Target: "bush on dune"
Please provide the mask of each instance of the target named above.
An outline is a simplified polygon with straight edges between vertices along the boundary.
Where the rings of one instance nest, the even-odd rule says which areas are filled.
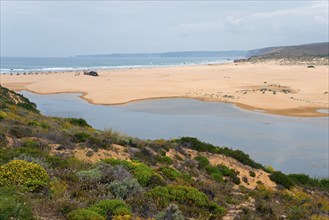
[[[19,219],[30,220],[34,219],[33,216],[31,208],[27,202],[23,197],[21,193],[17,193],[14,188],[6,187],[1,187],[0,190],[0,219],[6,220],[7,219]]]
[[[181,173],[175,169],[174,168],[166,167],[160,167],[158,171],[166,178],[170,180],[176,180],[181,177]]]
[[[112,200],[103,200],[95,204],[88,208],[90,210],[92,210],[103,216],[108,218],[112,216],[119,215],[127,215],[131,214],[130,208],[124,203],[126,202],[119,200],[116,199]]]
[[[294,185],[294,184],[288,176],[279,171],[274,171],[276,172],[271,173],[271,175],[269,176],[271,180],[278,184],[279,184],[283,186],[288,189],[292,188]]]
[[[71,212],[67,215],[67,219],[70,220],[104,220],[107,218],[105,218],[101,215],[96,212],[93,211],[88,209],[78,209]]]
[[[77,118],[68,118],[67,121],[71,124],[76,126],[85,127],[91,127],[84,119],[80,118],[76,119]]]
[[[148,166],[147,165],[137,161],[133,161],[131,162],[123,160],[119,160],[110,158],[111,159],[107,159],[101,160],[104,162],[113,165],[121,165],[131,172],[140,184],[144,187],[148,186],[154,179],[159,179],[159,175],[156,174],[153,170],[153,169]]]
[[[205,168],[208,164],[209,166],[209,161],[206,157],[202,156],[197,156],[194,158],[197,162],[198,160],[198,167],[201,168]]]
[[[1,166],[0,173],[0,186],[10,186],[14,185],[26,187],[29,190],[34,190],[40,187],[43,187],[49,184],[49,177],[45,169],[39,165],[31,162],[27,162],[22,160],[14,160],[10,162]]]
[[[233,150],[229,148],[225,147],[218,147],[214,146],[214,145],[199,141],[197,138],[187,137],[183,137],[179,139],[174,141],[183,146],[189,148],[193,149],[200,152],[207,152],[211,153],[220,154],[231,157],[246,165],[248,165],[254,168],[263,168],[262,164],[257,163],[250,158],[249,155],[239,150]]]
[[[149,195],[155,199],[157,201],[158,201],[161,206],[167,206],[169,203],[174,201],[182,203],[186,203],[189,205],[197,206],[201,206],[205,207],[209,203],[208,199],[206,195],[195,188],[191,187],[181,186],[167,186],[165,187],[156,187],[150,191]]]
[[[327,190],[328,192],[329,190],[329,179],[320,179],[312,178],[305,174],[290,174],[286,176],[297,185],[307,186],[314,187],[319,187]]]
[[[130,215],[131,213],[130,208],[124,203],[126,202],[119,200],[115,199],[113,200],[102,200],[95,204],[87,208],[79,209],[72,211],[68,213],[67,218],[70,220],[100,220],[111,219],[116,216],[121,216]]]

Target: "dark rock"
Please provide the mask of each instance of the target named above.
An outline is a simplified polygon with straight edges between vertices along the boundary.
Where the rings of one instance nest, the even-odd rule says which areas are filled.
[[[95,71],[86,71],[85,70],[84,75],[95,76],[99,76],[97,72]]]
[[[233,63],[234,62],[235,63],[247,62],[250,60],[248,59],[242,58],[244,59],[234,59]]]

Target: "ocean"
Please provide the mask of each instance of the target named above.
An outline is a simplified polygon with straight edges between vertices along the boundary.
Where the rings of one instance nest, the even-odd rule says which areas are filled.
[[[125,56],[111,57],[99,57],[95,56],[83,57],[65,57],[49,58],[27,57],[1,57],[0,66],[0,73],[15,73],[49,71],[53,72],[60,71],[78,71],[91,69],[95,70],[129,68],[155,67],[162,66],[171,66],[192,65],[203,64],[218,63],[231,62],[235,59],[242,58],[240,57],[166,57],[152,56],[144,57],[138,56],[134,57],[130,55]]]

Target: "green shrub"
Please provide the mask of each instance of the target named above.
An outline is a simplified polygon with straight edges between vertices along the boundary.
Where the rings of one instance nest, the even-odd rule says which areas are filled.
[[[50,128],[50,125],[44,122],[41,122],[40,125],[41,128],[46,129]]]
[[[284,174],[283,173],[279,171],[274,171],[276,172],[271,173],[269,177],[270,177],[270,179],[276,183],[281,185],[288,189],[292,188],[294,185],[294,184],[289,177]]]
[[[33,216],[31,209],[29,205],[26,200],[22,197],[22,195],[16,192],[15,193],[15,189],[6,187],[0,187],[0,219],[6,220],[9,219],[19,219],[30,220],[34,219]]]
[[[210,175],[216,173],[222,174],[218,168],[214,166],[211,165],[207,165],[205,168],[208,174]]]
[[[88,209],[96,212],[102,216],[107,218],[112,216],[119,215],[127,215],[131,214],[130,208],[124,203],[126,202],[119,200],[116,199],[112,200],[103,200],[93,205],[89,208]]]
[[[6,114],[2,111],[0,111],[0,121],[4,119],[6,116]]]
[[[232,178],[232,182],[237,185],[239,185],[241,182],[240,178],[237,176],[233,176]]]
[[[40,112],[36,109],[36,105],[33,103],[17,103],[17,106],[19,106],[33,112]]]
[[[71,212],[67,215],[67,219],[70,220],[104,220],[107,218],[105,218],[101,215],[96,212],[93,211],[88,209],[78,209]]]
[[[164,187],[156,187],[150,191],[149,195],[157,201],[159,205],[163,207],[167,206],[170,202],[174,202],[175,201],[181,203],[185,203],[188,205],[204,207],[208,207],[207,206],[209,202],[208,197],[202,192],[201,192],[195,188],[191,187],[181,186],[168,186]]]
[[[328,192],[329,190],[329,178],[324,178],[326,179],[321,179],[320,182],[319,186],[327,190]]]
[[[307,211],[307,210],[300,206],[294,206],[290,208],[289,211],[287,218],[287,219],[291,220],[308,219],[309,219],[308,216],[309,218]]]
[[[218,165],[217,166],[218,170],[225,176],[231,176],[231,177],[235,175],[233,171],[226,166],[222,164]]]
[[[202,156],[198,156],[194,158],[197,162],[198,160],[198,164],[199,168],[205,168],[208,164],[209,166],[209,161],[206,157]]]
[[[211,176],[210,177],[217,182],[223,182],[223,177],[221,173],[213,173],[209,175]]]
[[[22,147],[31,148],[39,148],[41,149],[45,147],[45,145],[37,141],[32,140],[30,139],[26,139],[28,140],[24,140],[23,144],[22,142]]]
[[[38,121],[32,120],[33,121],[29,121],[28,124],[30,126],[40,126],[40,123]]]
[[[46,186],[49,182],[49,177],[46,170],[44,168],[37,164],[20,160],[14,160],[1,166],[0,173],[0,186],[8,186],[15,185],[27,187],[28,190],[34,190],[40,187]]]
[[[154,171],[148,166],[144,164],[139,164],[134,168],[133,173],[135,177],[142,186],[148,186],[149,182],[150,182],[151,178],[154,174]]]
[[[89,150],[86,154],[87,157],[92,157],[94,153],[92,150]]]
[[[1,148],[0,146],[0,164],[3,164],[8,162],[21,156],[21,155],[30,156],[34,158],[41,158],[45,156],[46,152],[43,151],[42,148],[38,147],[31,147],[31,145],[27,147],[23,143],[21,147],[9,148]]]
[[[60,158],[61,157],[47,155],[46,158],[45,158],[48,165],[53,168],[59,168],[64,169],[62,168],[67,168],[69,167],[69,163],[68,160]]]
[[[102,162],[115,166],[116,165],[120,165],[128,169],[129,170],[135,169],[134,168],[135,166],[130,162],[129,161],[116,159],[110,158],[106,158],[108,159],[103,159]]]
[[[311,179],[308,175],[302,174],[288,174],[290,175],[286,175],[292,180],[293,180],[293,182],[297,184],[306,185],[311,184],[312,180],[311,181],[312,177]]]
[[[39,122],[35,120],[31,120],[33,121],[29,121],[28,124],[29,126],[40,127],[46,129],[51,127],[46,123],[44,122]]]
[[[50,148],[49,147],[49,146],[44,143],[37,141],[29,139],[26,139],[22,142],[20,151],[23,153],[25,149],[25,151],[31,151],[37,153],[33,156],[41,156],[45,155],[46,151],[47,153]],[[28,154],[27,152],[26,154]]]
[[[165,177],[170,180],[177,180],[180,176],[181,178],[181,173],[175,169],[168,167],[160,167],[159,172]]]
[[[220,206],[214,202],[210,202],[209,207],[210,212],[214,214],[218,214],[222,215],[226,213],[226,209],[225,208]]]
[[[249,171],[249,176],[254,177],[256,176],[255,172],[251,171]]]
[[[156,173],[154,173],[151,177],[149,182],[148,187],[152,188],[156,186],[165,186],[166,184],[166,182],[164,178],[160,175]]]
[[[263,169],[264,171],[268,173],[272,173],[276,171],[275,170],[272,166],[265,166]]]
[[[296,185],[308,186],[315,187],[319,187],[324,189],[329,190],[329,179],[320,179],[312,178],[305,174],[291,174],[287,175],[289,179],[293,181]]]
[[[75,133],[73,138],[74,142],[78,143],[85,142],[90,138],[90,135],[88,133],[82,132],[79,132]]]
[[[82,127],[91,127],[84,119],[80,118],[76,119],[77,118],[68,118],[67,120],[70,124]]]
[[[157,156],[156,159],[158,162],[163,163],[169,165],[173,164],[173,161],[170,157],[166,156]]]
[[[58,180],[59,179],[53,178],[55,179],[51,181],[49,185],[51,187],[49,187],[52,198],[57,198],[61,197],[67,193],[68,185],[67,186],[66,182]]]
[[[101,160],[104,162],[113,165],[121,165],[130,171],[141,185],[144,187],[148,186],[149,185],[152,178],[156,178],[157,176],[151,168],[145,164],[141,163],[137,161],[131,161],[131,162],[123,160],[119,160],[110,158],[108,159]]]
[[[233,150],[229,148],[225,147],[221,148],[222,147],[217,147],[213,145],[199,141],[197,138],[187,137],[183,137],[177,140],[173,140],[177,143],[189,148],[196,150],[200,152],[206,152],[225,155],[233,158],[239,161],[244,164],[248,165],[254,168],[263,168],[262,164],[257,163],[250,158],[249,155],[239,150]]]

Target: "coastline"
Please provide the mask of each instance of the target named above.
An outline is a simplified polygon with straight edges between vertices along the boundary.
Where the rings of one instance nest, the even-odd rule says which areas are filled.
[[[304,66],[297,65],[282,66],[271,63],[262,63],[258,64],[250,63],[226,63],[215,65],[200,65],[173,67],[125,69],[99,71],[99,77],[87,76],[73,72],[64,72],[48,74],[28,75],[11,75],[5,74],[1,76],[1,84],[16,91],[25,90],[39,94],[72,93],[82,93],[80,97],[92,104],[107,105],[119,105],[142,100],[166,98],[190,98],[213,102],[225,102],[234,104],[238,107],[249,110],[258,110],[268,113],[288,116],[307,117],[321,117],[329,115],[316,110],[321,109],[329,109],[328,100],[328,77],[329,66],[318,66],[313,69],[309,69]]]

